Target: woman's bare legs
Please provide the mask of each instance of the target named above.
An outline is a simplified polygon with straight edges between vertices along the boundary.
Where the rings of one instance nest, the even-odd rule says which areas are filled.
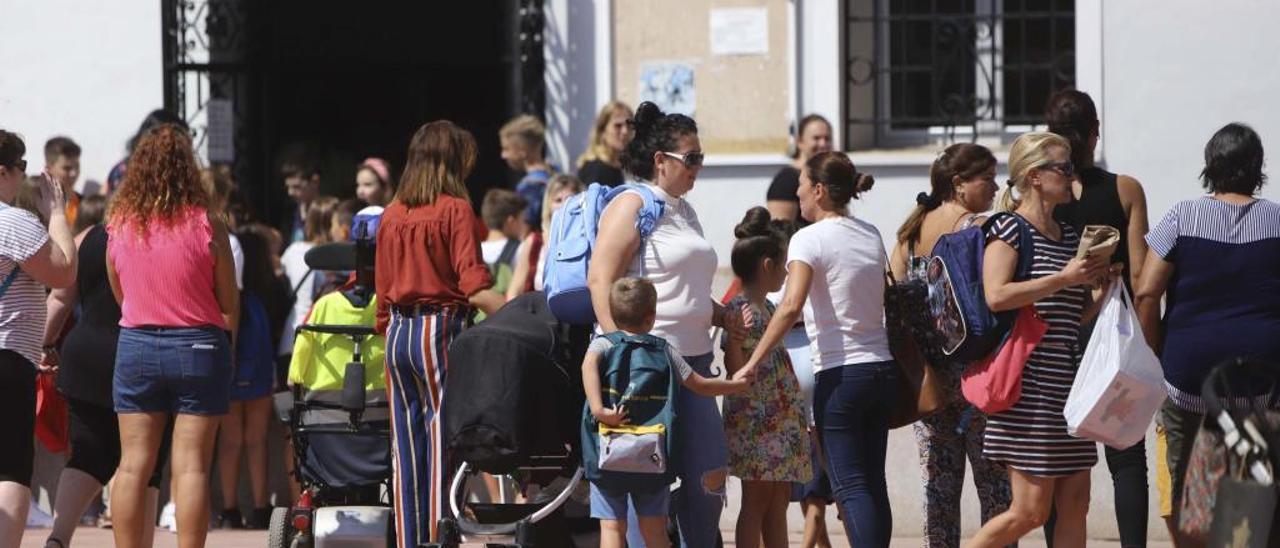
[[[988,521],[974,537],[965,545],[969,548],[997,548],[1011,544],[1029,532],[1042,526],[1048,518],[1052,504],[1055,485],[1055,479],[1030,475],[1009,467],[1012,492],[1012,502],[1009,509]]]
[[[154,529],[155,523],[146,523],[148,493],[147,484],[156,464],[156,456],[164,430],[168,424],[168,416],[163,413],[120,413],[119,417],[122,454],[120,464],[112,481],[111,506],[113,534],[117,548],[149,548],[144,542],[145,528]]]
[[[209,478],[215,440],[220,417],[179,414],[174,423],[172,458],[172,471],[178,531],[178,543],[181,548],[202,548],[205,544],[209,526]]]
[[[244,431],[243,427],[245,407],[242,401],[230,401],[228,413],[220,418],[217,439],[217,455],[223,511],[238,510],[238,489],[241,467],[241,454],[244,447]],[[231,524],[232,527],[239,528],[242,524]]]

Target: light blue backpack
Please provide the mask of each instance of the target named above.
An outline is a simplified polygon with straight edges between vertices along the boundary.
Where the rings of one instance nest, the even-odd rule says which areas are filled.
[[[612,200],[627,190],[636,190],[644,201],[635,223],[642,241],[650,236],[663,212],[664,204],[645,184],[625,184],[613,188],[594,182],[585,191],[572,197],[554,214],[548,234],[548,252],[543,283],[550,311],[562,322],[575,325],[589,325],[596,321],[587,282],[588,269],[601,214]]]

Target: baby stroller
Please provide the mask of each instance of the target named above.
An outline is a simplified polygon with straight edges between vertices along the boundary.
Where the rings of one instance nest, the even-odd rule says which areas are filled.
[[[327,546],[394,546],[392,507],[388,496],[392,474],[389,410],[387,402],[384,365],[385,341],[373,329],[374,307],[371,232],[355,242],[320,245],[308,252],[305,259],[310,268],[321,271],[356,272],[355,282],[316,301],[308,321],[298,327],[294,358],[289,372],[291,390],[277,395],[276,408],[292,434],[296,479],[303,490],[292,508],[275,508],[271,517],[267,539],[269,548],[321,548]],[[357,215],[356,228],[363,227]]]
[[[583,530],[593,529],[588,517],[574,522],[565,517],[564,507],[583,479],[578,427],[584,402],[580,369],[590,335],[588,327],[562,326],[548,310],[544,293],[532,291],[512,301],[481,324],[459,335],[448,350],[451,365],[442,406],[446,447],[455,473],[449,482],[448,507],[452,516],[440,520],[438,548],[453,548],[466,541],[512,546],[572,546],[571,530],[575,525]],[[477,472],[512,476],[530,499],[523,503],[472,501],[466,486]]]

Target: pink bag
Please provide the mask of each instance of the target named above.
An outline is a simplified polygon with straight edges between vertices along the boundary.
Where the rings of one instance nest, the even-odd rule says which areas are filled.
[[[1033,350],[1048,330],[1048,324],[1035,313],[1033,304],[1020,309],[1010,332],[999,348],[988,357],[969,365],[962,374],[961,389],[966,400],[988,415],[1008,410],[1020,399],[1022,371]]]

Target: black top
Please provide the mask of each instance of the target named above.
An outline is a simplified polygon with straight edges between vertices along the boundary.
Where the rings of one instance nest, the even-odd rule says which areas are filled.
[[[766,195],[766,199],[770,201],[785,201],[794,203],[798,203],[797,193],[799,186],[799,182],[800,170],[788,165],[780,169],[771,182]]]
[[[121,311],[111,290],[106,271],[107,233],[103,225],[99,224],[91,228],[83,240],[78,251],[77,289],[79,296],[79,315],[74,326],[67,335],[63,344],[57,384],[60,391],[68,397],[107,407],[112,407],[112,384]]]
[[[1108,225],[1120,230],[1120,242],[1112,259],[1113,263],[1118,262],[1124,265],[1123,280],[1127,288],[1132,292],[1130,276],[1130,260],[1128,252],[1128,220],[1119,197],[1116,174],[1095,166],[1080,169],[1079,176],[1082,186],[1081,197],[1070,203],[1058,206],[1053,215],[1058,221],[1069,224],[1075,229],[1077,234],[1083,234],[1083,227],[1087,225]]]
[[[598,182],[609,187],[615,187],[624,183],[625,179],[621,169],[610,165],[600,160],[592,160],[587,162],[578,170],[577,175],[584,183],[588,185],[594,182]]]

